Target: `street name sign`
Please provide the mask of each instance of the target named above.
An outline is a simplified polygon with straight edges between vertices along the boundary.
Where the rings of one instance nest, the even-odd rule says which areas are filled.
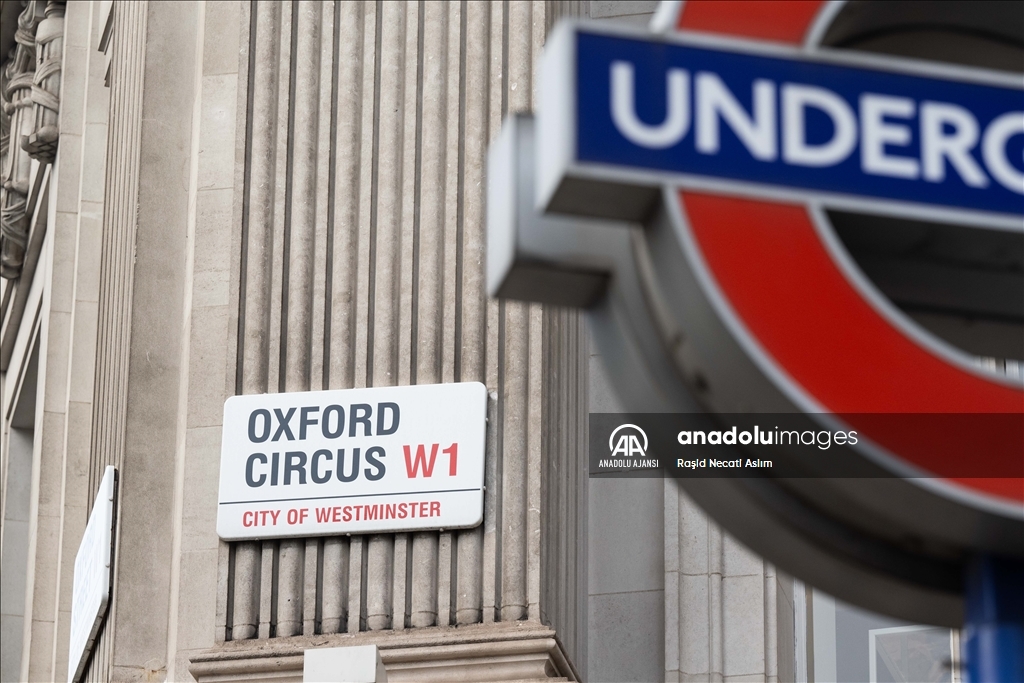
[[[472,527],[482,522],[487,391],[481,383],[460,383],[233,396],[226,401],[224,411],[217,530],[221,538],[228,540]]]
[[[68,681],[75,683],[82,677],[106,615],[111,595],[114,548],[114,526],[116,521],[117,471],[113,466],[106,466],[74,564],[73,588],[68,666]]]

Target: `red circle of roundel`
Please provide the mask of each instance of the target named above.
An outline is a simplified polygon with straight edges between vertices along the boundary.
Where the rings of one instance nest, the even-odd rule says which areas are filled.
[[[868,414],[891,413],[924,414],[1024,414],[1024,390],[959,366],[906,334],[869,302],[829,251],[807,206],[732,197],[683,190],[678,193],[681,208],[711,277],[743,326],[763,350],[813,402],[870,435],[874,441],[910,463],[939,476],[951,472],[956,461],[968,454],[984,472],[1019,468],[1021,434],[1016,429],[983,438],[961,420],[934,418],[914,433],[871,418]],[[684,3],[675,23],[676,30],[706,32],[800,45],[806,43],[812,26],[827,3],[817,0],[690,0]],[[1017,503],[1024,500],[1024,478],[966,478],[947,475],[947,480],[978,493]]]

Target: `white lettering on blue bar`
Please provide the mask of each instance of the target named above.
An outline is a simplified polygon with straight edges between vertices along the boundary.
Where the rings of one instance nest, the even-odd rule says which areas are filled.
[[[579,31],[576,37],[576,149],[577,161],[746,182],[764,183],[821,192],[1024,216],[1024,90],[992,83],[887,71],[872,67],[811,61],[804,56],[771,56]]]

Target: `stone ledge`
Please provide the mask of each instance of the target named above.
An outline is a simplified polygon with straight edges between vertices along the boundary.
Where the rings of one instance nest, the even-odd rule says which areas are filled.
[[[381,631],[225,642],[218,647],[196,653],[191,657],[189,671],[200,683],[223,683],[258,680],[302,683],[303,650],[319,647],[337,647],[371,644],[378,645],[390,683],[414,682],[499,681],[577,681],[578,675],[562,649],[553,630],[536,622],[509,622],[463,626]]]

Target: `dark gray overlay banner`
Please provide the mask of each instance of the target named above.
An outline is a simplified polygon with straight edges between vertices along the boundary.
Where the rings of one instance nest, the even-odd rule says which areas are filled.
[[[591,477],[672,477],[683,478],[818,477],[829,478],[864,477],[1024,478],[1024,414],[865,414],[825,415],[803,414],[624,414],[591,413],[589,424],[589,464]]]

